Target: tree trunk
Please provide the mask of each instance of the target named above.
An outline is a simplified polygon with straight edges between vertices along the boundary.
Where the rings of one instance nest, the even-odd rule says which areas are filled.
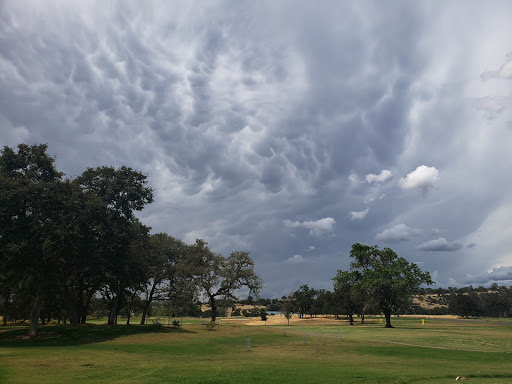
[[[363,312],[361,315],[361,324],[364,324],[365,319],[365,315]]]
[[[149,311],[150,307],[153,297],[156,285],[156,282],[154,281],[149,294],[147,298],[146,302],[144,306],[143,311],[141,322],[140,324],[143,325],[145,324],[146,317]]]
[[[109,318],[108,323],[109,325],[113,325],[117,323],[117,312],[120,295],[121,290],[120,289],[112,300],[112,304]]]
[[[9,289],[6,289],[5,295],[4,308],[3,320],[3,324],[5,327],[7,323],[8,311],[9,296],[10,297]]]
[[[30,318],[29,336],[33,337],[38,335],[38,331],[39,319],[43,302],[43,298],[42,289],[38,289],[36,296],[31,309]]]
[[[216,321],[217,312],[217,308],[215,302],[215,297],[211,295],[210,296],[210,304],[212,312],[212,314],[211,321],[214,322]]]
[[[87,316],[90,305],[90,303],[95,292],[95,290],[94,289],[90,289],[92,290],[88,292],[85,305],[82,309],[81,317],[80,322],[81,324],[85,324],[87,319]]]
[[[127,316],[127,320],[126,324],[128,325],[130,324],[131,312],[133,301],[136,294],[136,292],[133,292],[132,297],[131,295],[130,302],[128,307]]]
[[[350,325],[354,325],[353,316],[353,314],[349,314],[349,317]]]
[[[394,328],[391,324],[391,315],[390,311],[385,311],[384,313],[386,321],[385,329],[386,328]]]
[[[69,313],[70,321],[71,325],[76,326],[80,325],[79,324],[79,313],[77,308],[75,304],[72,299],[70,299],[69,304]]]

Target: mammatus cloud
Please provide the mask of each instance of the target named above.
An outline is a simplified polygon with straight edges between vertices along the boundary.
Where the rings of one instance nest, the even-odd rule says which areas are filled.
[[[380,174],[376,175],[377,174],[370,174],[366,175],[366,179],[367,183],[381,183],[385,181],[391,177],[392,176],[392,172],[388,170],[382,170]]]
[[[495,268],[491,271],[481,275],[475,276],[468,276],[465,281],[466,284],[475,284],[487,286],[494,282],[499,283],[506,285],[512,284],[512,266],[503,266],[501,267]]]
[[[295,255],[291,257],[286,260],[286,263],[291,264],[299,264],[309,262],[309,259],[305,258],[302,256],[298,254]]]
[[[442,251],[451,252],[459,250],[463,248],[463,244],[459,241],[451,241],[453,242],[448,241],[443,237],[437,239],[428,241],[418,246],[417,249],[424,251]]]
[[[299,222],[297,221],[293,222],[289,220],[284,220],[283,222],[286,227],[293,228],[304,228],[309,229],[309,234],[313,236],[319,237],[326,234],[333,232],[336,221],[332,218],[328,217],[315,221],[309,221]]]
[[[362,210],[364,211],[349,212],[351,218],[349,219],[354,220],[363,220],[367,215],[369,211],[369,208],[364,209],[366,210]]]
[[[482,73],[480,77],[482,81],[486,81],[492,78],[499,78],[512,79],[512,52],[511,52],[506,55],[507,59],[507,61],[497,70],[486,71]]]
[[[388,243],[394,243],[412,240],[411,239],[415,236],[421,233],[421,230],[409,227],[402,223],[390,228],[389,228],[381,232],[376,235],[376,240],[382,241]]]
[[[481,224],[504,196],[512,196],[512,180],[504,176],[511,167],[512,139],[512,110],[499,99],[485,99],[477,105],[492,109],[506,131],[491,130],[474,117],[485,113],[466,105],[483,96],[510,97],[509,59],[503,53],[510,52],[512,1],[500,0],[491,7],[481,1],[462,8],[443,1],[433,8],[406,1],[395,7],[383,2],[358,2],[357,7],[347,7],[346,2],[234,2],[229,0],[145,3],[127,0],[104,3],[57,1],[52,3],[19,0],[0,3],[0,145],[47,143],[59,169],[72,178],[99,165],[128,166],[149,174],[149,183],[155,190],[155,201],[137,216],[155,232],[166,232],[189,243],[203,237],[213,251],[226,254],[236,249],[249,250],[265,283],[262,297],[279,297],[299,288],[298,281],[316,288],[332,289],[332,270],[344,267],[338,253],[354,240],[373,245],[376,234],[405,221],[424,230],[425,239],[399,228],[380,234],[383,240],[402,241],[396,249],[417,261],[432,255],[415,248],[424,241],[449,236],[444,231],[430,236],[430,227],[457,228],[457,237],[464,245],[474,242],[479,247],[425,260],[429,269],[441,271],[436,280],[445,281],[451,273],[460,282],[466,273],[512,264],[508,231],[511,209],[499,207],[504,217],[482,225],[482,231],[467,235]],[[412,192],[401,188],[399,181],[421,164],[438,167],[443,184],[444,201],[434,205],[429,199],[401,198]],[[451,24],[463,31],[472,29],[476,19],[481,21],[480,34],[450,33]],[[298,254],[310,262],[289,265],[285,260]],[[361,220],[362,211],[350,222],[352,208],[372,211]],[[344,218],[339,223],[314,221],[321,217]],[[488,70],[488,82],[481,82],[478,75]],[[491,66],[486,62],[493,56],[499,58]],[[283,219],[290,219],[290,228],[284,228]],[[466,209],[471,204],[478,204],[478,209]],[[283,230],[297,237],[283,236]],[[291,266],[296,274],[286,274]]]
[[[403,189],[420,189],[425,193],[433,187],[435,183],[439,178],[439,171],[434,167],[430,167],[422,165],[412,172],[408,174],[405,178],[400,178],[400,184]]]

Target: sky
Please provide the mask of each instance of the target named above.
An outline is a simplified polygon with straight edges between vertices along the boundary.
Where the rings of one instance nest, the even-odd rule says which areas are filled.
[[[282,297],[306,284],[314,288],[332,289],[332,280],[338,269],[349,269],[351,245],[357,243],[387,247],[431,274],[438,287],[497,284],[512,286],[512,22],[512,2],[506,1],[171,1],[6,1],[0,2],[0,146],[46,143],[58,169],[73,179],[89,167],[125,165],[144,172],[155,191],[155,201],[137,215],[154,233],[165,232],[192,244],[197,237],[206,240],[213,251],[226,255],[235,250],[248,250],[264,283],[261,297]]]

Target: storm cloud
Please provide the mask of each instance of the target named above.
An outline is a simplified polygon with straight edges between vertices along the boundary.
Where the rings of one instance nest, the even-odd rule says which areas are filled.
[[[138,2],[134,1],[88,2],[7,0],[0,8],[0,145],[46,143],[60,170],[73,179],[90,166],[127,165],[147,173],[155,192],[155,202],[138,215],[155,232],[165,232],[189,242],[203,237],[215,252],[250,251],[265,285],[262,295],[280,297],[306,283],[315,288],[331,288],[335,270],[348,268],[350,247],[354,242],[391,247],[401,256],[423,263],[422,268],[435,273],[438,285],[466,284],[466,274],[477,276],[480,271],[512,266],[512,200],[512,178],[511,82],[512,4],[508,1],[463,3],[416,1],[373,2],[215,1]],[[444,247],[453,249],[463,244],[478,244],[451,252],[426,252]],[[440,233],[432,234],[429,228],[439,228]]]

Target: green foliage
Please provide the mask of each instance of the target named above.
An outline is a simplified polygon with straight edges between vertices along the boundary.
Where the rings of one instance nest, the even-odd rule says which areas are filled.
[[[311,289],[307,284],[300,286],[299,290],[292,293],[291,298],[292,301],[301,318],[308,314],[312,315],[312,310],[313,304],[317,294],[317,292],[315,289]]]
[[[471,292],[466,294],[464,293],[459,293],[455,295],[451,298],[449,306],[450,312],[460,316],[467,317],[477,317],[481,315],[482,311],[482,302],[479,296],[476,292]]]
[[[206,326],[206,330],[209,331],[213,331],[217,330],[217,324],[213,321],[209,321],[211,322],[207,322],[205,326]]]
[[[392,327],[390,319],[391,314],[399,312],[403,307],[407,305],[408,300],[413,293],[418,290],[421,284],[433,284],[429,273],[421,271],[417,265],[397,256],[395,252],[389,248],[385,248],[381,250],[376,246],[372,247],[356,243],[352,247],[350,255],[354,260],[351,264],[352,271],[360,274],[358,278],[357,289],[362,291],[365,297],[374,302],[385,315],[387,328]]]
[[[268,315],[265,308],[260,308],[259,313],[259,315],[262,321],[267,321],[267,317]]]
[[[353,324],[353,315],[356,313],[363,313],[363,309],[365,305],[365,297],[364,292],[366,292],[363,286],[362,275],[359,271],[346,271],[338,270],[337,275],[333,278],[334,282],[334,291],[333,293],[337,304],[339,304],[339,310],[346,314],[349,318],[351,326]]]
[[[252,308],[250,309],[243,309],[242,311],[242,315],[245,317],[256,317],[260,316],[260,311],[256,308]]]
[[[215,321],[217,314],[217,298],[234,299],[235,291],[244,286],[248,288],[253,295],[258,293],[262,285],[261,280],[256,274],[254,270],[254,262],[250,257],[248,252],[234,251],[227,257],[214,253],[207,247],[207,243],[202,240],[198,239],[194,245],[190,246],[190,250],[186,262],[181,269],[181,273],[191,277],[194,282],[204,294],[208,297],[212,311],[211,320]]]

